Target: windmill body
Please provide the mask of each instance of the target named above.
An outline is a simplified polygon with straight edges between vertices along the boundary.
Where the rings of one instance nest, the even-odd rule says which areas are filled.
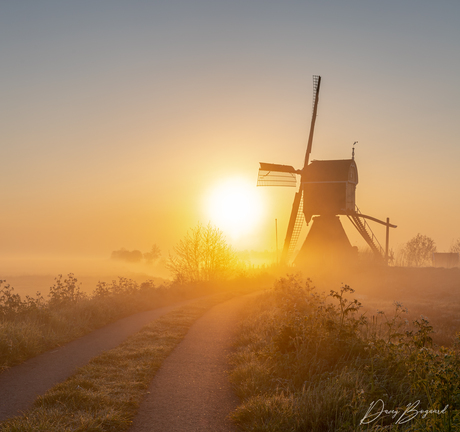
[[[351,264],[357,257],[357,248],[352,247],[340,220],[339,216],[327,215],[323,215],[314,217],[308,234],[304,242],[293,263],[297,267],[307,267],[305,266],[315,267],[329,265],[336,268],[340,266]]]
[[[355,193],[358,180],[357,166],[353,158],[348,160],[314,160],[307,166],[301,180],[301,188],[303,195],[303,215],[308,225],[314,215],[313,222],[307,236],[294,262],[296,266],[311,265],[315,266],[326,262],[336,266],[340,264],[345,264],[356,258],[356,248],[352,247],[338,216],[355,212]]]
[[[260,163],[258,186],[286,186],[297,187],[297,177],[300,176],[300,184],[295,195],[281,259],[282,263],[287,264],[295,249],[303,223],[312,224],[307,236],[294,262],[297,266],[308,264],[314,265],[328,263],[332,264],[347,263],[357,256],[357,248],[352,248],[338,215],[346,215],[367,243],[378,259],[388,260],[388,246],[389,228],[397,226],[389,224],[389,219],[385,222],[361,213],[356,205],[355,198],[356,187],[358,183],[358,173],[353,151],[353,158],[344,160],[314,160],[309,163],[319,97],[321,77],[314,75],[314,88],[313,113],[303,170],[296,170],[293,166],[265,163]],[[367,223],[366,219],[385,225],[387,229],[387,242],[385,251],[381,246]]]
[[[355,194],[358,177],[357,167],[353,158],[348,160],[313,160],[307,167],[301,180],[303,193],[303,212],[305,216],[306,223],[309,223],[313,215],[332,215],[347,214],[355,211]]]

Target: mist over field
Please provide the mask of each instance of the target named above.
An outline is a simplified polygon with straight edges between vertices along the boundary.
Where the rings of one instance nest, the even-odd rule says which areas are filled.
[[[54,284],[56,276],[60,274],[65,276],[72,272],[77,278],[83,291],[89,293],[93,291],[98,281],[110,282],[121,277],[126,277],[140,283],[150,280],[160,283],[171,277],[162,263],[153,264],[124,262],[111,259],[107,257],[65,258],[56,257],[2,258],[2,273],[0,279],[6,280],[21,296],[28,295],[35,295],[38,290],[43,295],[47,295],[50,287]]]

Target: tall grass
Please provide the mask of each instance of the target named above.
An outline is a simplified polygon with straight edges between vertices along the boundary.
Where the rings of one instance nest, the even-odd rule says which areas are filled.
[[[460,365],[459,336],[451,347],[439,348],[433,345],[432,338],[433,328],[424,316],[408,323],[406,309],[399,303],[395,303],[393,314],[379,312],[370,320],[363,314],[361,302],[349,297],[355,292],[346,285],[326,295],[318,293],[309,282],[303,283],[297,275],[281,279],[251,307],[243,324],[232,361],[231,379],[243,402],[232,417],[242,429],[248,431],[353,431],[369,430],[418,431],[424,430],[453,431],[460,429]],[[409,413],[404,411],[416,401],[421,401]],[[438,411],[424,415],[421,409]],[[389,411],[378,415],[380,409]]]
[[[111,283],[99,282],[92,294],[88,295],[82,292],[76,278],[72,273],[66,277],[60,275],[55,279],[55,283],[50,289],[49,295],[45,298],[39,293],[34,297],[26,296],[23,300],[6,281],[0,281],[0,372],[31,357],[72,340],[104,325],[131,314],[171,304],[179,301],[228,289],[230,284],[217,286],[210,284],[179,285],[173,284],[156,286],[151,280],[141,284],[129,279],[121,277]],[[240,285],[248,285],[248,281],[240,281]]]
[[[105,352],[94,358],[86,365],[78,369],[75,374],[37,398],[32,408],[21,415],[1,423],[0,428],[2,432],[34,431],[59,432],[68,431],[121,432],[129,429],[152,379],[164,360],[184,337],[193,323],[214,305],[231,298],[239,292],[229,291],[195,300],[190,304],[176,309],[146,325],[142,330],[131,336],[117,348]]]

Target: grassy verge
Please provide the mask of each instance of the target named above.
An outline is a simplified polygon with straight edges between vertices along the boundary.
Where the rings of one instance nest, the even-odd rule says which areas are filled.
[[[459,336],[449,349],[432,345],[432,327],[424,316],[411,323],[407,322],[405,308],[396,302],[393,314],[379,313],[371,320],[361,313],[361,302],[348,298],[354,291],[346,286],[327,295],[317,293],[309,282],[303,283],[298,277],[291,276],[278,281],[273,289],[257,299],[247,312],[232,360],[233,366],[231,377],[242,403],[232,417],[244,431],[384,431],[460,431],[460,361]],[[421,409],[438,411],[425,413]]]
[[[24,300],[4,281],[0,281],[0,372],[27,359],[77,338],[109,323],[134,313],[169,305],[181,301],[230,289],[236,286],[249,287],[254,280],[248,279],[216,284],[204,283],[192,285],[183,285],[175,284],[156,286],[151,280],[139,285],[133,280],[122,278],[109,284],[100,282],[92,294],[88,295],[81,292],[77,279],[71,273],[66,279],[59,275],[46,300],[39,292],[35,298],[27,296]]]
[[[84,431],[109,431],[113,432],[126,431],[130,426],[149,384],[162,362],[184,337],[193,322],[213,306],[234,296],[230,291],[199,300],[190,305],[178,309],[156,320],[131,337],[117,348],[106,352],[95,358],[86,366],[79,369],[77,373],[64,382],[59,384],[37,399],[33,408],[20,417],[9,420],[0,425],[0,431],[45,431],[49,432]]]

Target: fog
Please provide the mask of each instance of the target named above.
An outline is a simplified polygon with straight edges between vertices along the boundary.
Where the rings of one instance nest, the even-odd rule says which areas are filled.
[[[160,284],[170,277],[163,260],[153,264],[148,264],[144,262],[130,263],[111,259],[107,257],[49,257],[0,257],[1,266],[0,273],[0,279],[11,285],[20,296],[29,295],[35,295],[38,290],[45,297],[58,274],[67,275],[72,272],[81,284],[83,292],[92,293],[98,281],[110,282],[121,277],[132,279],[140,283],[150,279]]]

